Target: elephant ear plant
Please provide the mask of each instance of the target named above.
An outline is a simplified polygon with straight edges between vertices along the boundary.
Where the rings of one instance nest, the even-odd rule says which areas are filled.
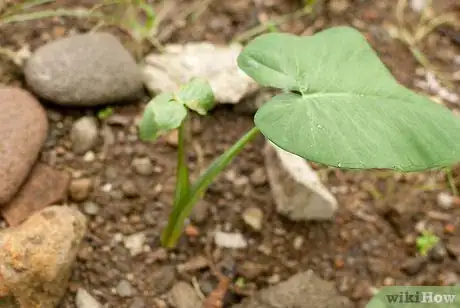
[[[406,172],[448,167],[460,161],[460,120],[446,108],[405,88],[397,82],[362,35],[358,31],[348,27],[334,27],[308,37],[300,37],[289,34],[275,33],[261,35],[249,43],[238,56],[238,66],[262,86],[281,89],[283,93],[273,97],[258,110],[254,118],[255,126],[211,164],[193,185],[189,184],[188,170],[185,157],[184,124],[187,114],[191,110],[203,115],[214,106],[213,90],[205,80],[193,79],[176,93],[164,93],[155,97],[147,106],[139,128],[142,140],[154,140],[162,133],[176,128],[179,132],[177,182],[174,204],[169,222],[162,235],[162,244],[169,248],[174,247],[182,231],[184,224],[194,205],[204,194],[208,186],[242,149],[250,141],[260,132],[270,141],[281,148],[310,161],[339,168],[354,169],[391,169]]]

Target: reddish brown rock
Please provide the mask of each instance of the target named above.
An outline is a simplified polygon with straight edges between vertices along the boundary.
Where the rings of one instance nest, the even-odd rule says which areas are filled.
[[[70,177],[69,172],[56,170],[49,166],[40,163],[35,165],[25,183],[21,188],[19,192],[6,206],[1,209],[2,214],[9,226],[17,226],[25,220],[32,214],[50,205],[58,203],[66,198]]]
[[[36,160],[40,150],[47,137],[48,127],[48,123],[45,111],[37,100],[29,93],[19,88],[8,87],[0,88],[0,138],[2,141],[0,147],[0,207],[10,201],[17,192],[29,173]]]

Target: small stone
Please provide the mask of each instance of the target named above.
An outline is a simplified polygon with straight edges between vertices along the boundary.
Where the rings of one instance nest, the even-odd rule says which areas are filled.
[[[122,184],[121,188],[123,192],[126,197],[131,198],[138,197],[139,195],[139,191],[137,186],[135,182],[131,180],[127,180]]]
[[[136,298],[135,298],[129,307],[130,308],[145,308],[146,306],[144,299],[143,299],[139,297],[138,297]]]
[[[185,263],[178,265],[177,268],[178,272],[182,273],[185,272],[190,272],[200,270],[205,268],[209,266],[209,261],[203,256],[198,256],[189,260]]]
[[[437,195],[437,205],[446,210],[451,209],[453,204],[454,204],[454,197],[448,193],[442,192]]]
[[[176,267],[172,266],[167,265],[169,266],[164,266],[159,269],[153,274],[151,278],[154,283],[153,293],[156,295],[161,295],[165,293],[170,290],[174,283],[176,279],[176,273],[175,268]]]
[[[153,174],[154,173],[154,169],[153,165],[151,161],[148,157],[145,157],[141,158],[134,158],[131,165],[136,173],[143,176],[148,176]]]
[[[177,147],[178,145],[178,130],[172,130],[165,136],[165,140],[167,144],[173,147]]]
[[[334,14],[342,14],[349,8],[350,4],[348,0],[331,0],[329,3],[329,10]]]
[[[252,172],[249,178],[250,178],[251,183],[255,185],[255,186],[259,186],[264,185],[267,181],[267,177],[266,172],[264,168],[258,168],[253,172]]]
[[[279,274],[274,274],[268,278],[267,281],[270,284],[276,284],[280,282],[281,280],[281,278]]]
[[[265,150],[265,163],[270,186],[275,202],[277,211],[281,214],[295,221],[307,220],[332,220],[338,207],[337,201],[334,197],[321,182],[318,176],[305,160],[300,157],[283,150],[268,141]]]
[[[192,308],[203,307],[203,304],[193,288],[187,283],[181,281],[175,284],[168,295],[168,300],[171,305],[176,308]]]
[[[257,292],[256,294],[244,300],[239,304],[233,306],[233,308],[277,307],[284,308],[290,307],[303,308],[333,308],[337,307],[344,308],[350,308],[354,306],[347,298],[339,295],[334,285],[320,278],[312,271],[302,272],[291,277],[287,280],[270,287]],[[314,306],[308,299],[314,299]]]
[[[439,243],[433,247],[428,253],[428,256],[432,261],[437,262],[442,262],[445,258],[447,255],[447,251],[443,244],[442,243]]]
[[[98,140],[98,126],[97,119],[93,117],[86,116],[79,119],[74,123],[71,129],[70,137],[72,144],[72,149],[74,153],[78,154],[82,154],[92,149],[96,144]]]
[[[456,237],[458,238],[451,238],[446,246],[446,248],[450,255],[460,261],[460,238]]]
[[[0,130],[2,138],[1,142],[0,159],[0,207],[12,199],[26,179],[33,167],[37,159],[39,152],[46,140],[48,133],[48,121],[45,110],[35,98],[29,93],[19,88],[9,87],[2,87],[0,90]]]
[[[408,260],[402,264],[401,268],[407,275],[412,276],[413,276],[419,273],[423,268],[426,264],[426,258],[420,257],[416,257]]]
[[[252,228],[257,231],[260,231],[262,228],[263,216],[263,212],[258,208],[254,207],[250,207],[250,208],[245,209],[243,213],[242,212],[242,217],[245,223]]]
[[[83,157],[83,161],[88,162],[93,162],[96,158],[96,156],[94,152],[90,151],[89,151],[85,153]]]
[[[24,71],[26,81],[30,88],[39,96],[61,105],[68,106],[94,106],[135,99],[139,97],[143,90],[142,73],[131,54],[126,50],[118,39],[113,34],[99,32],[74,35],[56,40],[37,49],[27,62]],[[119,68],[123,68],[122,73]]]
[[[219,231],[215,233],[215,237],[214,237],[216,245],[220,247],[234,249],[239,249],[246,248],[247,246],[247,242],[243,235],[239,233],[231,233],[221,232]]]
[[[91,191],[92,182],[91,179],[85,178],[81,178],[83,179],[78,179],[71,181],[69,190],[70,196],[72,200],[78,202],[83,201],[87,199]]]
[[[257,263],[250,261],[244,261],[242,265],[238,267],[238,273],[243,277],[250,280],[257,278],[266,272],[267,268],[267,266]]]
[[[296,236],[293,243],[294,249],[299,250],[302,248],[304,242],[304,238],[301,236]]]
[[[77,308],[102,308],[102,305],[88,292],[84,289],[80,287],[77,291],[76,300],[76,304]]]
[[[124,238],[124,244],[125,248],[129,250],[132,257],[140,254],[143,252],[143,247],[146,240],[146,237],[144,233],[140,232],[140,233],[133,234]]]
[[[132,286],[129,281],[125,280],[121,280],[117,285],[116,287],[116,291],[119,296],[124,297],[130,297],[134,295],[134,290]]]
[[[83,203],[83,211],[88,215],[97,215],[100,209],[100,205],[92,201],[87,201]]]
[[[442,285],[446,286],[450,286],[457,285],[460,283],[460,279],[458,275],[454,272],[447,272],[440,275],[440,279],[442,283]]]
[[[24,307],[56,307],[66,291],[72,267],[86,232],[86,217],[75,209],[65,206],[51,206],[34,214],[19,226],[0,231],[0,283],[0,290],[5,289]]]
[[[192,210],[190,217],[192,221],[198,224],[203,223],[206,219],[208,217],[210,204],[206,201],[202,199],[195,204]]]

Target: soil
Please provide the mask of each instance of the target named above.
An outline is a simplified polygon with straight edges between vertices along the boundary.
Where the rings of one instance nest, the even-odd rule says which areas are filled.
[[[257,290],[285,279],[296,272],[312,269],[323,278],[334,282],[339,292],[353,300],[357,307],[364,307],[375,289],[385,285],[434,285],[455,284],[460,282],[459,248],[454,246],[460,236],[460,207],[458,203],[449,208],[440,207],[436,200],[440,192],[452,193],[444,174],[440,172],[404,174],[382,171],[346,171],[316,166],[324,182],[338,198],[341,207],[333,222],[292,223],[276,213],[268,184],[263,173],[262,136],[251,144],[212,185],[204,199],[210,207],[205,220],[200,223],[192,222],[188,235],[184,235],[176,249],[169,251],[160,248],[159,235],[166,222],[170,209],[174,186],[175,164],[175,146],[165,138],[154,144],[145,144],[138,140],[135,125],[145,103],[145,99],[137,104],[112,107],[119,120],[116,124],[101,119],[103,137],[92,160],[73,154],[70,148],[69,131],[73,122],[82,115],[96,114],[97,110],[69,110],[46,104],[52,129],[40,159],[50,165],[66,169],[91,179],[94,188],[88,200],[101,206],[97,215],[88,215],[90,229],[77,260],[69,289],[61,307],[74,307],[75,292],[81,285],[109,307],[147,307],[164,307],[165,293],[178,280],[196,281],[205,296],[216,286],[216,280],[210,269],[206,267],[180,274],[173,270],[176,265],[196,261],[200,255],[216,264],[223,260],[235,262],[239,276],[245,276],[245,287],[240,290],[229,290],[224,307],[228,307]],[[336,25],[352,25],[364,33],[383,61],[402,84],[419,91],[414,85],[421,67],[404,44],[389,37],[385,29],[394,22],[396,1],[335,0],[325,4],[325,9],[313,19],[307,15],[280,25],[280,30],[300,34],[307,34]],[[217,43],[225,43],[264,20],[292,12],[300,7],[301,1],[276,0],[266,1],[210,1],[209,7],[195,20],[185,20],[180,17],[201,1],[169,1],[174,3],[172,12],[161,23],[158,36],[163,43],[207,40]],[[252,115],[239,112],[233,106],[220,106],[210,116],[192,118],[193,135],[189,150],[189,159],[194,175],[252,126]],[[45,43],[70,33],[89,31],[95,23],[77,19],[57,18],[5,26],[0,29],[0,45],[17,50],[26,45],[32,50]],[[460,55],[460,49],[453,36],[449,37],[435,30],[422,44],[422,50],[429,60],[450,76],[460,67],[452,64],[453,55]],[[221,250],[212,243],[212,232],[217,229],[228,231],[241,231],[250,244],[248,249],[236,251]],[[422,228],[431,229],[442,240],[427,258],[418,257],[415,240]],[[137,232],[146,232],[145,253],[132,257],[119,239]],[[241,212],[252,205],[264,211],[263,229],[256,233],[243,223]],[[7,84],[24,84],[19,70],[5,58],[0,58],[0,80]],[[134,157],[149,156],[154,164],[154,174],[150,176],[137,175],[130,166]],[[50,8],[94,5],[91,1],[68,1],[44,6]],[[456,1],[438,0],[435,11],[453,11],[458,8]],[[116,288],[121,280],[129,281],[134,293],[124,298]],[[406,20],[412,28],[417,23],[416,14],[408,10]],[[111,28],[128,45],[132,44],[126,34]],[[128,193],[126,187],[134,183],[134,192]],[[85,212],[84,202],[75,204]],[[454,178],[460,175],[458,167],[454,172]]]

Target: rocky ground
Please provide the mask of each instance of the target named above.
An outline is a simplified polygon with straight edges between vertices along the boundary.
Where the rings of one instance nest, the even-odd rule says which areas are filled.
[[[140,50],[126,34],[113,27],[102,29],[113,34],[62,41],[67,35],[90,32],[98,22],[68,17],[0,25],[0,44],[29,59],[22,68],[6,57],[0,57],[0,81],[4,86],[0,91],[0,199],[2,217],[0,239],[0,297],[13,294],[28,308],[36,302],[26,294],[27,288],[37,288],[31,282],[57,277],[55,284],[45,284],[38,293],[57,299],[65,292],[60,307],[129,307],[198,307],[222,282],[213,270],[216,265],[235,268],[234,278],[226,290],[222,307],[230,307],[243,301],[242,307],[273,307],[288,292],[295,290],[300,302],[284,303],[285,307],[307,307],[303,295],[318,293],[302,287],[318,284],[325,293],[318,295],[318,307],[338,307],[348,299],[353,307],[363,307],[378,288],[387,285],[452,285],[460,282],[460,203],[443,172],[403,174],[384,171],[346,171],[312,165],[330,195],[324,197],[326,221],[294,220],[279,207],[272,187],[283,160],[274,156],[268,160],[263,137],[256,139],[211,186],[203,201],[198,204],[176,250],[160,248],[159,235],[168,218],[174,187],[176,142],[174,133],[152,144],[139,141],[137,126],[149,94],[144,90],[139,68],[131,55]],[[329,0],[315,18],[307,15],[286,20],[278,26],[280,30],[305,35],[336,25],[350,25],[361,31],[399,81],[458,112],[460,69],[459,29],[448,25],[437,28],[417,45],[431,65],[442,72],[443,79],[423,67],[403,42],[394,38],[393,26],[398,26],[395,11],[397,1]],[[243,39],[248,30],[269,19],[284,16],[300,8],[301,1],[278,0],[264,1],[170,1],[163,5],[157,1],[153,5],[165,15],[156,35],[162,44],[202,41],[227,43],[236,38]],[[251,127],[254,101],[260,101],[265,93],[257,91],[238,103],[220,105],[207,117],[192,117],[188,158],[194,176]],[[425,229],[440,237],[439,243],[424,257],[417,251],[416,240]],[[92,7],[93,2],[72,0],[45,4],[41,9]],[[435,2],[434,13],[460,12],[457,1],[444,0]],[[403,16],[409,30],[418,24],[418,13],[408,7]],[[453,168],[453,183],[458,187],[460,169]],[[149,44],[144,44],[141,53],[156,52]],[[22,274],[20,282],[11,283],[18,271]],[[69,288],[62,288],[70,270]],[[328,280],[335,288],[321,287]],[[290,185],[288,175],[282,185]],[[54,269],[45,264],[59,264]],[[312,172],[305,163],[305,172]]]

